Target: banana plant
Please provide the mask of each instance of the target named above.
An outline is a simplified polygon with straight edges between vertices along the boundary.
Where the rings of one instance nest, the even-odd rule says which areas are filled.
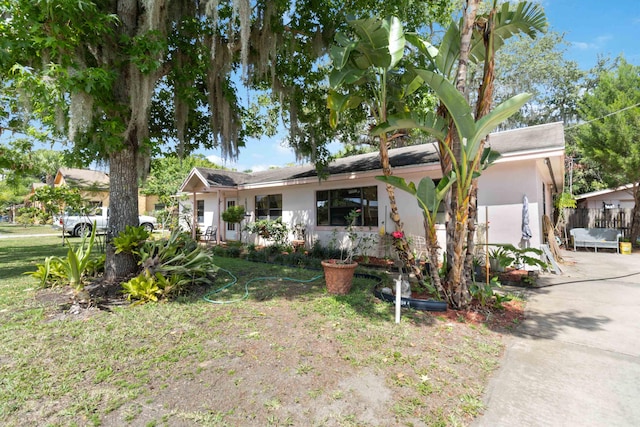
[[[418,76],[408,73],[402,63],[405,53],[406,42],[402,25],[396,16],[385,19],[373,18],[348,21],[354,37],[339,32],[336,37],[336,43],[330,50],[333,68],[329,76],[330,89],[327,102],[330,126],[336,128],[341,115],[349,109],[365,108],[373,123],[371,135],[379,137],[379,151],[382,171],[385,177],[392,175],[388,152],[390,140],[388,132],[383,128],[376,127],[387,122],[390,113],[405,114],[405,123],[410,115],[405,100],[424,84]],[[386,187],[389,198],[390,217],[398,231],[402,231],[403,227],[395,197],[394,188],[390,183]],[[397,247],[399,255],[407,266],[414,265],[414,257],[405,238]],[[418,268],[414,272],[420,277],[421,273]],[[399,124],[400,120],[397,116],[395,124]]]
[[[431,177],[423,177],[419,182],[417,187],[413,182],[407,182],[404,178],[393,176],[376,176],[376,179],[391,185],[414,196],[423,213],[424,218],[429,260],[430,263],[433,267],[439,265],[439,255],[438,251],[439,247],[436,231],[436,219],[437,213],[442,202],[456,179],[455,172],[451,172],[435,183]],[[445,295],[446,293],[442,286],[438,270],[436,267],[430,269],[432,283],[441,294]]]
[[[537,34],[546,30],[547,23],[543,8],[539,4],[525,1],[515,4],[506,2],[494,13],[493,26],[491,32],[493,53],[501,48],[510,37],[522,34],[534,39]],[[454,75],[461,51],[460,41],[461,33],[459,24],[454,21],[450,24],[438,47],[434,45],[416,33],[405,33],[405,39],[418,50],[428,62],[430,70],[436,70],[448,79],[453,80]],[[473,34],[469,55],[470,61],[476,64],[481,64],[487,60],[493,60],[487,54],[482,33],[478,31]],[[483,15],[477,21],[486,21],[489,15]]]
[[[531,97],[527,94],[521,94],[503,103],[491,111],[494,57],[495,52],[509,38],[517,34],[524,34],[533,38],[539,32],[545,30],[547,20],[540,5],[522,1],[515,6],[505,3],[498,9],[496,1],[488,14],[475,16],[468,51],[462,52],[463,23],[452,22],[438,47],[412,33],[405,33],[405,39],[426,59],[427,67],[422,69],[407,68],[406,74],[412,74],[412,85],[427,84],[440,99],[439,117],[417,118],[415,114],[403,111],[388,115],[386,121],[378,123],[373,133],[385,133],[404,128],[421,128],[430,132],[439,142],[441,163],[444,175],[453,171],[457,180],[451,187],[451,202],[447,204],[450,218],[447,224],[447,264],[449,268],[445,282],[447,293],[444,297],[456,307],[462,307],[470,300],[462,273],[467,262],[473,258],[464,252],[472,250],[476,214],[474,201],[479,173],[497,158],[497,154],[484,147],[485,138],[497,125],[513,114]],[[458,65],[463,57],[474,63],[484,65],[483,81],[478,90],[478,102],[474,111],[461,92],[462,87],[454,86],[453,81],[466,81],[466,73]],[[465,14],[465,19],[473,19]]]
[[[519,95],[491,110],[493,91],[495,52],[510,37],[517,34],[524,34],[532,38],[547,27],[543,9],[539,5],[528,2],[521,2],[513,6],[507,3],[498,8],[495,0],[489,14],[477,16],[473,23],[475,28],[467,52],[462,52],[462,40],[465,36],[455,23],[451,24],[438,49],[411,35],[407,37],[430,62],[430,69],[416,72],[440,97],[442,115],[450,124],[445,139],[438,138],[443,171],[454,170],[459,178],[454,186],[449,212],[451,216],[447,226],[447,255],[450,267],[446,278],[447,298],[455,307],[464,307],[470,300],[464,268],[472,266],[473,237],[477,212],[475,208],[475,199],[477,191],[477,178],[482,170],[494,158],[484,147],[486,135],[498,124],[517,111],[531,96],[525,94]],[[455,66],[463,56],[476,63],[483,63],[483,79],[479,87],[475,112],[471,109],[461,92],[465,92],[464,85],[454,86],[452,82],[464,82],[467,78],[464,68]]]

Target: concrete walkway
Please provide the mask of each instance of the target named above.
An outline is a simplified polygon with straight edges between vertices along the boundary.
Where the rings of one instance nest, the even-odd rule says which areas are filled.
[[[541,288],[531,291],[526,311],[526,319],[513,336],[509,338],[501,367],[492,379],[484,397],[486,412],[472,424],[482,426],[640,426],[640,252],[622,256],[609,252],[581,252],[564,251],[563,255],[569,264],[561,265],[563,275],[544,274],[540,280]]]
[[[61,233],[59,232],[58,233],[54,233],[32,234],[0,234],[0,239],[15,239],[32,238],[47,237],[51,237],[56,236],[61,237]]]

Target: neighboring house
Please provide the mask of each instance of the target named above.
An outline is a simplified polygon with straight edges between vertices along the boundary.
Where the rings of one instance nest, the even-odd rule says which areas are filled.
[[[577,209],[567,209],[567,231],[576,228],[614,228],[619,230],[625,238],[630,237],[631,231],[632,213],[634,205],[633,188],[633,184],[628,184],[620,187],[591,192],[575,196],[577,204]]]
[[[577,208],[596,209],[631,209],[634,207],[633,184],[629,184],[615,188],[602,190],[576,195]]]
[[[71,188],[75,188],[79,189],[83,198],[87,200],[93,205],[101,207],[109,207],[109,175],[103,172],[85,169],[67,168],[60,168],[57,173],[54,179],[54,187],[65,185]],[[153,195],[147,196],[139,194],[138,199],[139,214],[142,215],[148,212],[153,212],[158,202],[158,197]]]
[[[47,186],[47,184],[39,182],[36,182],[31,184],[30,190],[24,200],[25,204],[25,205],[35,207],[39,209],[43,209],[42,203],[41,202],[32,200],[32,198],[35,194],[36,191],[40,188]]]
[[[79,190],[83,198],[89,201],[92,205],[99,206],[109,206],[109,175],[103,172],[85,169],[67,168],[60,168],[55,176],[53,186],[57,187],[66,185],[70,188],[74,188]]]
[[[244,206],[248,214],[247,221],[281,217],[290,229],[301,223],[306,229],[306,245],[310,246],[317,240],[326,246],[334,237],[343,238],[346,224],[345,216],[354,208],[361,208],[364,225],[359,229],[376,235],[383,228],[388,234],[395,229],[389,217],[390,210],[386,186],[374,178],[381,173],[378,152],[337,159],[328,166],[329,177],[325,180],[319,180],[314,165],[297,166],[251,173],[244,173],[195,167],[183,182],[180,191],[188,194],[193,210],[194,220],[202,231],[209,226],[218,227],[220,239],[237,240],[241,237],[237,225],[224,223],[220,214],[229,206],[239,204]],[[489,220],[488,242],[521,245],[523,197],[527,195],[530,226],[533,236],[527,244],[536,248],[543,242],[542,217],[553,214],[552,202],[554,195],[562,191],[564,175],[564,130],[561,122],[490,134],[489,145],[503,155],[479,178],[478,219],[481,224]],[[427,175],[437,180],[441,175],[438,153],[434,143],[388,150],[393,174],[415,182]],[[405,192],[396,189],[395,194],[405,231],[408,235],[425,236],[422,215],[414,198]],[[445,231],[443,223],[438,230],[441,247],[445,247]],[[257,236],[247,236],[256,243],[261,243]]]

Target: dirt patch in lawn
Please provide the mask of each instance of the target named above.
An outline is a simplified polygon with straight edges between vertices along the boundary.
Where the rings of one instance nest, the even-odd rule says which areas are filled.
[[[503,351],[503,333],[516,325],[522,317],[522,302],[512,301],[502,310],[486,310],[475,307],[467,311],[428,312],[404,309],[401,324],[394,324],[394,305],[374,299],[371,281],[360,279],[349,296],[327,296],[322,281],[307,284],[267,281],[250,290],[248,299],[234,304],[210,304],[199,298],[149,306],[127,306],[113,293],[105,292],[99,304],[82,304],[71,290],[47,290],[38,292],[35,298],[44,309],[43,321],[63,337],[76,320],[83,322],[66,345],[79,345],[82,340],[85,351],[99,352],[98,359],[83,357],[75,361],[73,387],[67,392],[37,395],[7,413],[10,425],[67,424],[198,426],[205,425],[385,426],[390,425],[467,425],[482,412],[482,392]],[[63,373],[55,371],[58,344],[53,338],[49,347],[42,350],[41,360],[48,360],[43,381],[53,381]]]

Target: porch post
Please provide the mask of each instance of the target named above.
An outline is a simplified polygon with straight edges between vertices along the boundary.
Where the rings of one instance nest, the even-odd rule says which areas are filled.
[[[218,211],[217,215],[218,231],[216,234],[216,243],[219,244],[221,240],[221,233],[223,233],[223,231],[221,221],[221,193],[219,189],[217,189],[217,197]]]
[[[193,198],[192,207],[193,205],[192,214],[192,237],[195,241],[196,240],[197,234],[196,230],[197,226],[197,206],[196,193],[194,189],[193,194]]]

